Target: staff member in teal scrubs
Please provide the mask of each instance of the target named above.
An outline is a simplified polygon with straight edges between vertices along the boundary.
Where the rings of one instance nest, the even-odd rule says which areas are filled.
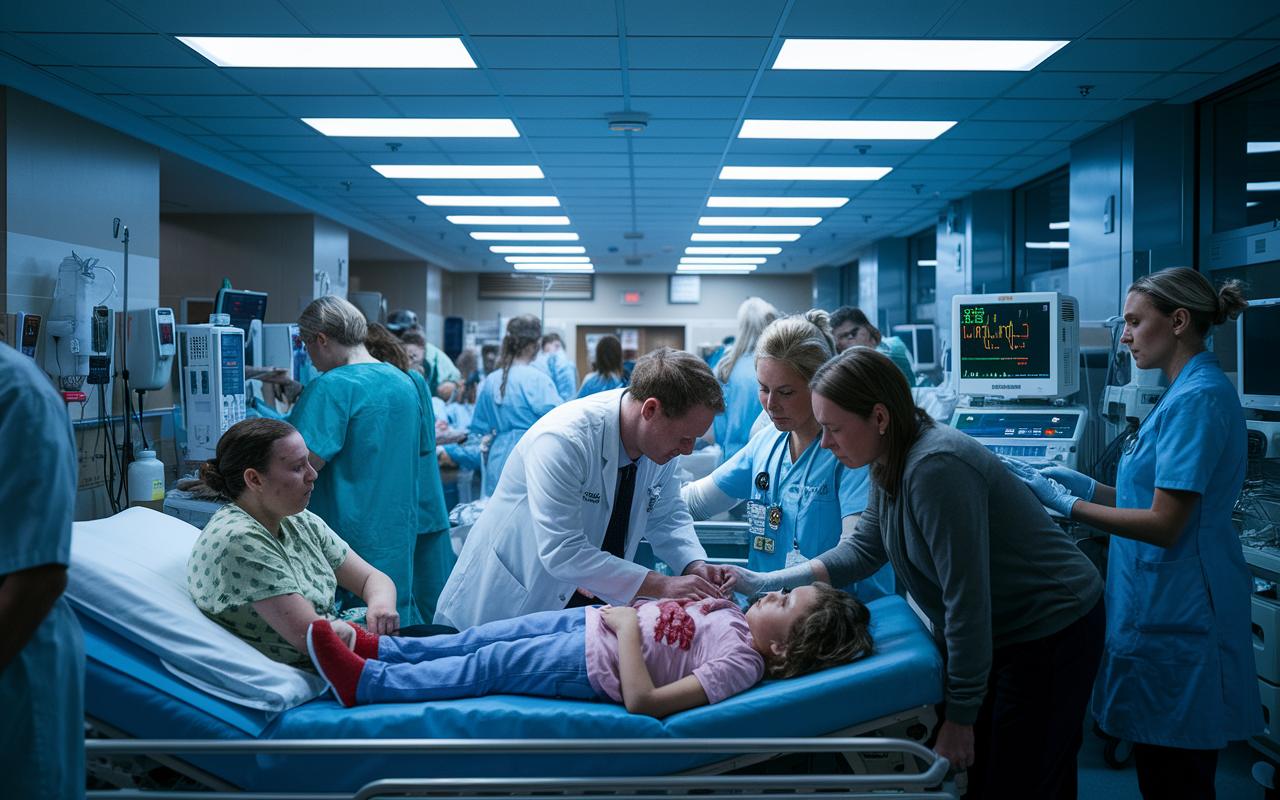
[[[681,494],[696,521],[729,509],[746,499],[750,538],[748,569],[769,573],[810,559],[836,546],[843,530],[852,531],[868,502],[869,468],[848,469],[820,444],[821,425],[814,419],[809,382],[820,367],[835,354],[826,311],[816,310],[774,321],[761,333],[753,358],[759,398],[772,423],[756,434],[745,447],[705,478],[685,486]],[[893,568],[887,564],[872,577],[846,588],[865,602],[894,592]]]
[[[318,472],[309,506],[362,558],[394,581],[401,627],[423,623],[413,599],[415,545],[419,532],[418,509],[420,456],[434,451],[422,445],[431,441],[421,400],[412,380],[397,368],[373,358],[366,348],[367,324],[360,310],[345,300],[331,295],[315,299],[298,319],[302,339],[314,366],[323,374],[309,383],[288,419],[308,443],[311,464]],[[345,596],[340,592],[343,602],[357,602],[355,596]]]
[[[1230,741],[1248,739],[1264,727],[1251,637],[1250,574],[1230,518],[1246,472],[1246,427],[1236,392],[1204,342],[1210,328],[1238,316],[1247,305],[1235,280],[1216,290],[1204,276],[1188,268],[1172,268],[1141,277],[1130,288],[1124,308],[1125,331],[1122,337],[1139,369],[1160,369],[1171,384],[1161,401],[1125,444],[1115,487],[1102,485],[1079,473],[1061,467],[1026,476],[1043,503],[1075,519],[1112,534],[1106,587],[1107,641],[1093,697],[1093,713],[1102,730],[1133,743],[1140,789],[1145,798],[1212,798],[1218,753]]]

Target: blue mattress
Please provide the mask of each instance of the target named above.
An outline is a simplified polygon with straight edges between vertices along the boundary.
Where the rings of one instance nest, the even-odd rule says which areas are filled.
[[[83,616],[87,656],[85,712],[136,737],[152,739],[398,739],[595,739],[599,738],[802,737],[823,735],[897,712],[941,701],[944,668],[933,639],[903,599],[892,595],[870,602],[878,653],[861,662],[787,681],[766,682],[721,703],[676,714],[663,720],[631,714],[613,704],[502,695],[463,700],[376,705],[345,710],[327,695],[267,720],[263,715],[208,695],[173,678],[154,656]],[[362,755],[184,757],[188,761],[248,791],[354,791],[373,779],[418,777],[591,776],[671,774],[720,760],[734,754],[689,754],[682,756],[587,755],[506,754],[499,756]]]

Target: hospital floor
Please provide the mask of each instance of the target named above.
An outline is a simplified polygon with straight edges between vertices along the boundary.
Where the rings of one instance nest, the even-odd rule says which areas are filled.
[[[1111,769],[1103,759],[1104,741],[1093,734],[1093,721],[1090,716],[1086,721],[1084,739],[1078,761],[1078,797],[1082,800],[1139,800],[1141,796],[1138,789],[1137,777],[1131,759],[1122,770]],[[1264,790],[1252,777],[1251,772],[1254,763],[1265,759],[1261,753],[1245,742],[1233,742],[1220,755],[1216,779],[1216,792],[1218,800],[1263,800]]]

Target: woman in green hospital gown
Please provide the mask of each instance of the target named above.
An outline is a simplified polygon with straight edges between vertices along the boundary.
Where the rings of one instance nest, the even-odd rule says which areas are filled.
[[[415,547],[419,531],[418,504],[420,458],[429,437],[418,391],[406,373],[371,356],[364,345],[368,328],[362,313],[347,301],[332,295],[314,300],[297,320],[305,347],[320,376],[308,384],[289,418],[307,443],[313,467],[319,472],[309,507],[374,568],[388,575],[395,584],[401,627],[423,623],[413,597]]]

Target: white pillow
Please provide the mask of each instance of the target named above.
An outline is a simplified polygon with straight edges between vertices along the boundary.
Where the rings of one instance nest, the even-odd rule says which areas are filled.
[[[73,606],[162,659],[166,667],[178,677],[204,691],[231,702],[275,714],[319,697],[327,687],[320,677],[272,660],[212,621],[197,609],[187,590],[186,573],[188,559],[200,531],[186,522],[149,509],[132,508],[106,519],[74,523],[66,596]]]

